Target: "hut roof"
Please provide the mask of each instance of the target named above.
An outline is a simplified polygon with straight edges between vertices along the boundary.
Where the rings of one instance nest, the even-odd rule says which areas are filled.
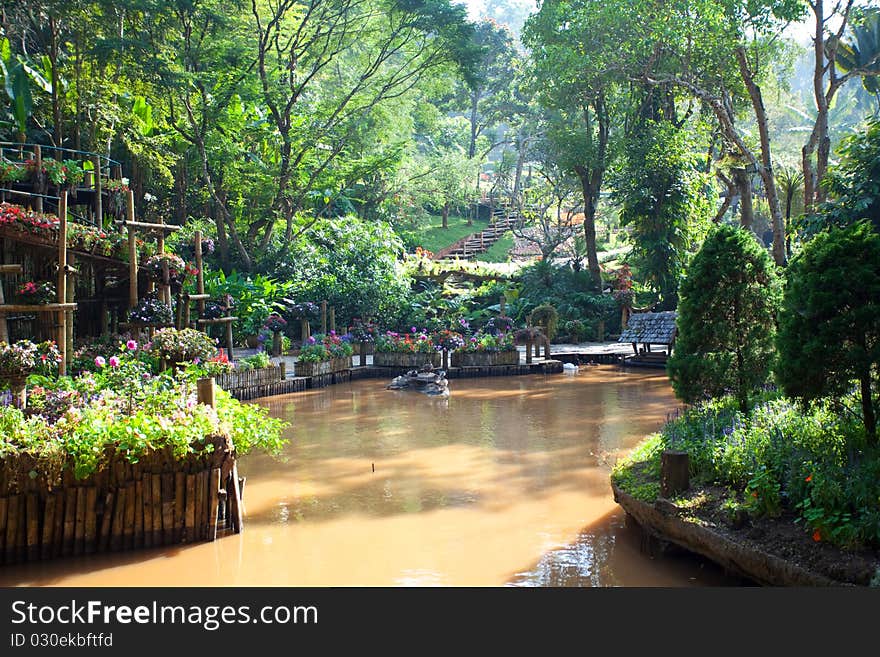
[[[624,343],[663,344],[673,344],[676,332],[676,319],[677,313],[673,310],[672,311],[658,312],[637,313],[630,316],[626,329],[621,334],[618,341]]]

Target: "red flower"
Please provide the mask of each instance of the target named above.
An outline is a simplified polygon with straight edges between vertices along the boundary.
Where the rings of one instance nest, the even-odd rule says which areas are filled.
[[[808,483],[812,481],[812,475],[810,475],[805,478],[805,482],[809,482]]]
[[[817,542],[821,541],[821,534],[819,530],[815,530],[812,536],[813,540]]]
[[[758,493],[757,491],[753,491],[751,494],[753,498],[757,499],[758,497]]]

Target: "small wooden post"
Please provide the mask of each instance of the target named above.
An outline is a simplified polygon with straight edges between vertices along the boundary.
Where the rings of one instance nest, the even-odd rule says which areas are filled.
[[[179,544],[182,540],[184,535],[185,521],[186,490],[186,473],[179,471],[175,473],[175,491],[174,524],[174,542]]]
[[[328,304],[326,300],[321,302],[321,334],[326,336],[327,330],[327,314]]]
[[[309,324],[307,318],[303,318],[300,320],[301,326],[301,340],[304,345],[308,339],[310,333],[309,330]]]
[[[152,477],[150,473],[143,474],[143,498],[142,496],[143,513],[144,547],[152,547],[153,543],[152,488]]]
[[[526,348],[525,355],[527,364],[531,364],[533,360],[532,350],[533,344],[531,340],[526,340]]]
[[[138,271],[138,259],[135,228],[131,224],[134,220],[134,203],[133,194],[131,191],[126,198],[126,208],[129,254],[129,310],[138,305],[138,287],[137,283]]]
[[[336,318],[335,307],[330,307],[330,330],[334,333],[336,330]]]
[[[230,361],[234,360],[233,326],[232,327],[233,321],[231,320],[225,322],[226,341],[228,353],[228,357]],[[231,318],[231,309],[227,309],[227,316]]]
[[[216,403],[216,383],[213,377],[201,378],[197,380],[197,400],[199,404],[204,404],[213,408]]]
[[[45,560],[52,557],[52,549],[54,532],[56,505],[58,497],[55,493],[50,493],[47,497],[44,510],[43,527],[41,545],[41,559]]]
[[[282,334],[278,331],[273,331],[272,348],[272,355],[278,357],[281,353],[281,342]]]
[[[103,227],[102,185],[100,156],[96,155],[93,159],[94,173],[94,184],[95,192],[94,211],[96,220],[96,224],[99,228]]]
[[[235,533],[241,533],[243,530],[243,511],[241,501],[241,494],[240,485],[237,468],[237,464],[235,464],[231,474],[232,484],[232,488],[229,493],[232,504],[232,512],[233,528]]]
[[[40,555],[39,530],[39,500],[36,494],[31,493],[26,496],[26,537],[27,555],[26,557],[28,561],[36,561]]]
[[[661,496],[665,498],[669,498],[681,492],[688,490],[689,486],[689,457],[687,452],[672,450],[664,450],[661,455],[661,469],[660,476]]]
[[[187,543],[193,542],[194,537],[195,515],[195,475],[189,473],[186,477],[185,519],[185,529],[183,541]]]
[[[97,487],[90,487],[87,489],[86,506],[86,511],[84,537],[84,553],[89,554],[94,553],[96,549],[96,521]]]
[[[503,316],[505,315],[505,311],[506,299],[502,294],[499,301],[500,315]]]
[[[42,165],[42,160],[41,145],[35,145],[34,149],[34,153],[37,175],[41,182],[37,190],[40,194],[44,192]],[[36,196],[36,204],[35,208],[37,212],[41,213],[44,211],[43,202],[43,198],[40,196]]]
[[[58,212],[59,224],[58,253],[58,279],[57,293],[58,303],[66,303],[67,297],[67,191],[61,193]],[[59,324],[57,340],[57,345],[61,354],[61,361],[59,365],[59,375],[65,375],[68,357],[67,348],[67,311],[61,310],[58,314]]]
[[[209,486],[210,495],[209,502],[209,509],[207,523],[207,539],[211,541],[216,540],[217,536],[219,508],[219,498],[220,480],[221,476],[219,468],[213,468],[210,473]]]
[[[442,367],[445,371],[449,369],[449,353],[447,349],[442,349]]]
[[[362,367],[366,366],[366,358],[367,342],[359,342],[359,365]]]
[[[76,556],[83,554],[85,546],[85,524],[87,504],[87,489],[81,486],[76,488],[77,493],[73,553]]]

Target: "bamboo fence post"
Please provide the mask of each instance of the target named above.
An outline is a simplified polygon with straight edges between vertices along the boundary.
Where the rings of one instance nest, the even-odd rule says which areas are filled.
[[[123,532],[123,549],[130,550],[133,546],[135,515],[135,495],[136,489],[133,483],[129,482],[125,484],[126,496],[126,502],[124,511]]]
[[[62,556],[70,556],[73,552],[75,532],[77,496],[75,489],[68,488],[65,501],[65,508],[63,526]]]
[[[16,562],[17,558],[17,547],[19,506],[19,495],[13,495],[8,498],[8,505],[6,531],[6,544],[5,548],[6,560],[6,564],[11,564]]]
[[[61,193],[58,215],[59,221],[58,254],[58,274],[57,299],[60,304],[66,303],[67,294],[67,191]],[[59,375],[65,375],[68,356],[67,349],[67,312],[62,310],[58,312],[59,327],[57,337],[57,344],[61,354],[61,361],[59,367]]]
[[[143,497],[142,501],[143,505],[144,541],[144,546],[150,548],[153,544],[153,527],[152,504],[152,475],[149,473],[144,473],[143,478]]]
[[[111,521],[113,516],[114,506],[114,494],[111,490],[106,493],[105,502],[97,548],[98,552],[106,552],[109,548],[111,528]]]
[[[321,331],[322,335],[327,335],[327,314],[328,302],[325,300],[321,302]]]
[[[76,498],[76,510],[74,530],[74,537],[73,554],[76,556],[83,554],[85,545],[85,524],[87,500],[87,489],[81,486],[76,488],[77,493]]]
[[[186,477],[186,496],[185,523],[184,542],[189,543],[193,541],[193,533],[195,521],[195,476],[189,473]]]
[[[43,188],[42,158],[41,145],[35,145],[34,150],[34,155],[37,175],[40,182],[37,190],[38,194],[43,194]],[[36,196],[36,211],[40,213],[44,211],[42,196]]]
[[[209,486],[210,495],[209,500],[209,507],[207,529],[207,539],[211,541],[216,540],[217,536],[219,509],[220,468],[214,468],[210,471]]]
[[[233,528],[235,533],[241,533],[243,530],[243,511],[241,501],[241,495],[239,479],[237,469],[237,464],[234,464],[231,475],[232,479],[232,488],[228,495],[232,501],[233,521]]]
[[[55,558],[61,556],[63,549],[63,540],[65,505],[67,494],[63,489],[58,492],[58,496],[56,504],[52,548],[52,557]]]
[[[335,307],[330,307],[330,330],[334,333],[336,330],[336,318]]]
[[[40,555],[39,516],[39,497],[34,493],[30,493],[26,495],[26,557],[27,561],[36,561]]]
[[[161,499],[162,487],[162,478],[160,474],[153,474],[151,478],[152,510],[152,540],[153,546],[159,546],[163,544],[162,527],[162,503]]]
[[[41,546],[41,559],[46,560],[52,558],[52,548],[54,536],[55,513],[57,500],[57,496],[51,492],[47,497],[44,512],[42,537]]]
[[[174,531],[174,543],[180,543],[183,537],[185,522],[186,479],[186,474],[181,471],[175,472],[175,508]]]
[[[133,192],[130,192],[126,197],[126,211],[128,238],[129,264],[129,309],[134,308],[138,302],[138,286],[137,282],[138,270],[138,260],[135,228],[130,224],[134,222],[134,205]]]
[[[96,548],[96,511],[98,488],[93,486],[87,488],[86,505],[86,511],[84,535],[84,550],[85,554],[91,554],[95,552]]]
[[[5,496],[0,499],[0,564],[4,563],[5,557],[6,534],[7,520],[8,500]]]
[[[110,546],[111,551],[119,551],[123,546],[124,523],[127,492],[125,487],[121,486],[116,486],[117,498],[114,511],[112,525],[111,529]]]
[[[103,212],[102,189],[101,166],[100,156],[96,156],[93,158],[94,174],[95,196],[94,209],[96,219],[96,223],[99,228],[103,228]]]
[[[164,473],[162,476],[162,519],[163,541],[164,545],[171,545],[174,541],[174,504],[175,500],[174,485],[174,473]]]

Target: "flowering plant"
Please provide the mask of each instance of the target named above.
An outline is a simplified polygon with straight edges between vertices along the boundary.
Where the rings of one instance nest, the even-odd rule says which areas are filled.
[[[513,334],[494,334],[479,332],[466,340],[464,345],[461,350],[467,353],[476,352],[492,352],[507,351],[515,349],[514,338]]]
[[[353,348],[350,342],[337,335],[334,331],[330,331],[327,335],[323,336],[321,340],[331,358],[341,358],[353,356]]]
[[[56,290],[54,284],[48,281],[37,282],[31,281],[26,281],[20,285],[16,290],[16,294],[23,304],[44,304],[53,302],[57,297]]]
[[[353,323],[349,330],[350,334],[355,341],[367,343],[374,342],[379,332],[378,326],[370,320],[363,320],[360,318],[354,318]]]
[[[430,353],[436,352],[434,345],[430,338],[424,330],[420,332],[414,327],[412,327],[410,333],[404,334],[388,331],[384,334],[377,336],[376,341],[376,350],[380,352]]]
[[[312,302],[301,302],[290,305],[289,308],[292,316],[301,319],[313,319],[317,317],[319,313],[319,306]]]
[[[160,358],[177,363],[187,361],[193,362],[209,360],[217,355],[218,351],[214,340],[202,332],[189,328],[185,328],[180,330],[172,328],[163,328],[156,332],[150,346],[150,353]]]
[[[279,332],[284,330],[287,326],[287,322],[277,313],[271,313],[264,322],[263,327],[270,332]]]
[[[461,334],[450,330],[442,330],[433,334],[432,339],[435,346],[438,350],[443,350],[451,352],[464,346],[465,340]]]
[[[512,318],[504,315],[499,315],[489,319],[484,328],[484,331],[493,335],[500,334],[508,334],[514,327],[514,322]]]
[[[140,300],[137,306],[129,311],[129,317],[130,321],[148,324],[170,324],[173,320],[173,314],[172,309],[158,298],[147,296]]]
[[[162,282],[163,278],[163,264],[167,263],[169,276],[169,283],[173,285],[181,285],[184,277],[190,273],[184,260],[178,255],[171,253],[164,253],[151,256],[143,262],[142,267],[145,272],[150,279],[156,282]]]
[[[298,361],[303,362],[319,362],[329,360],[331,356],[327,348],[324,343],[317,340],[315,336],[310,336],[302,346],[298,357]]]
[[[5,182],[18,182],[25,181],[30,177],[30,173],[26,167],[18,165],[12,162],[4,162],[0,164],[0,181]]]
[[[24,376],[33,372],[49,374],[55,371],[62,358],[55,343],[51,341],[42,342],[38,344],[28,340],[22,340],[11,344],[0,342],[0,375],[15,376]]]

